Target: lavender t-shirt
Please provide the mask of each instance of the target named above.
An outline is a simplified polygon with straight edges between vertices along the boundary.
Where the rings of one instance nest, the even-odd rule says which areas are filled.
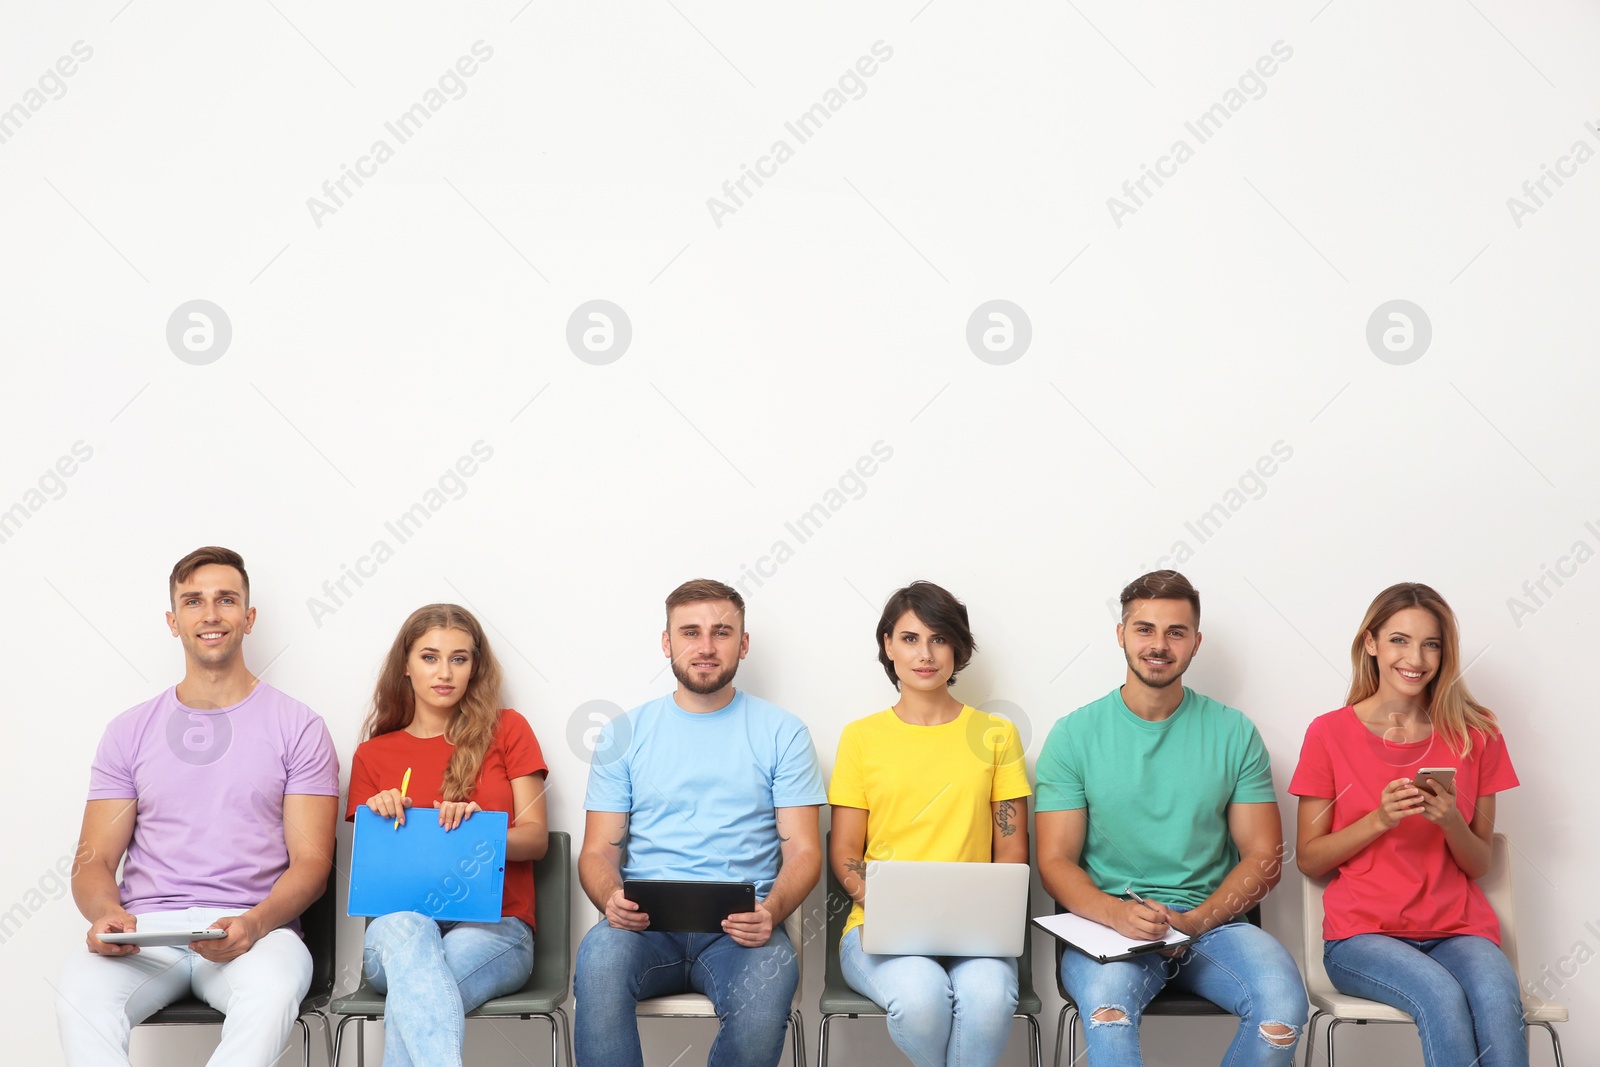
[[[250,695],[231,707],[212,710],[189,709],[176,698],[175,687],[117,716],[106,729],[91,768],[88,800],[137,799],[137,813],[120,885],[123,906],[132,914],[192,907],[250,908],[262,901],[289,865],[282,818],[285,794],[339,796],[338,758],[325,723],[313,710],[260,681]]]

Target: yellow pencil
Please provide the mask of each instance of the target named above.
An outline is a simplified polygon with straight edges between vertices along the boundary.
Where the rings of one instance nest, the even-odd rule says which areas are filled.
[[[408,790],[412,770],[409,766],[404,774],[400,791],[401,793],[402,806]],[[398,830],[400,823],[400,816],[397,815],[394,824],[394,829]]]

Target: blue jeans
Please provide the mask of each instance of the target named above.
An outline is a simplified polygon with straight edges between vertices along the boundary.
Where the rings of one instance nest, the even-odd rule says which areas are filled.
[[[1288,951],[1271,935],[1249,923],[1237,922],[1214,928],[1189,945],[1182,955],[1171,959],[1152,953],[1129,960],[1103,964],[1069,947],[1061,960],[1061,981],[1080,1010],[1084,1023],[1089,1067],[1136,1067],[1142,1062],[1137,1035],[1145,1007],[1167,983],[1201,995],[1240,1017],[1239,1027],[1221,1062],[1226,1067],[1290,1067],[1309,1009],[1302,979]],[[1095,1018],[1103,1008],[1122,1015],[1111,1021]],[[1289,1037],[1277,1036],[1280,1026],[1290,1028]]]
[[[1324,941],[1324,961],[1330,979],[1339,991],[1388,1004],[1411,1014],[1417,1025],[1427,1067],[1454,1067],[1469,1064],[1479,1067],[1525,1067],[1529,1064],[1520,988],[1511,964],[1500,948],[1487,938],[1467,935],[1420,941],[1375,934],[1362,934],[1345,939]]]
[[[603,918],[585,934],[576,957],[574,987],[576,1000],[575,1053],[580,1067],[642,1067],[643,1061],[635,1011],[638,1001],[683,992],[699,992],[710,999],[721,1024],[707,1059],[708,1067],[775,1067],[781,1057],[786,1026],[798,980],[798,959],[783,928],[776,925],[768,942],[759,948],[744,948],[725,934],[685,934],[648,930],[637,932],[614,929]]]
[[[465,1014],[492,998],[520,990],[531,973],[534,951],[532,931],[522,919],[508,916],[497,923],[439,922],[417,912],[396,912],[373,919],[365,933],[364,966],[366,977],[376,990],[385,993],[383,1067],[461,1067]]]
[[[847,932],[840,945],[841,973],[852,988],[875,1001],[887,1011],[890,1038],[916,1067],[991,1067],[998,1063],[1006,1045],[1018,999],[1017,962],[1015,958],[902,956],[865,953],[860,946],[861,927]]]

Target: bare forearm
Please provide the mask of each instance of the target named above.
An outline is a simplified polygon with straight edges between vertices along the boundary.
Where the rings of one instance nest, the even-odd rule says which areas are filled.
[[[1216,891],[1187,914],[1195,925],[1191,932],[1196,935],[1233,921],[1247,912],[1262,900],[1281,878],[1281,859],[1273,853],[1262,853],[1245,857],[1231,870]]]
[[[70,882],[75,903],[83,916],[92,923],[111,913],[124,910],[114,872],[96,857],[79,865]]]
[[[1119,902],[1117,898],[1100,890],[1086,872],[1076,864],[1064,859],[1046,860],[1041,856],[1040,863],[1041,878],[1047,892],[1059,903],[1073,913],[1111,926],[1114,918],[1113,910]]]
[[[543,859],[548,849],[548,831],[544,825],[512,826],[507,833],[507,859],[513,861],[537,861]]]
[[[299,861],[291,861],[290,866],[276,882],[264,901],[244,913],[254,918],[262,935],[296,920],[326,890],[330,864],[326,859],[312,856]]]
[[[1455,861],[1471,879],[1481,878],[1489,870],[1491,855],[1491,843],[1481,838],[1463,818],[1452,818],[1443,826],[1446,843]]]
[[[793,911],[802,904],[806,896],[817,883],[821,872],[821,848],[796,849],[791,856],[786,856],[772,888],[763,903],[776,925],[781,922]]]
[[[1319,878],[1361,852],[1388,831],[1381,821],[1381,809],[1375,809],[1362,818],[1337,831],[1301,840],[1296,858],[1299,869],[1308,877]]]
[[[622,888],[622,880],[619,863],[615,860],[587,850],[580,853],[579,864],[580,883],[586,895],[598,910],[604,911],[608,900],[616,891]]]

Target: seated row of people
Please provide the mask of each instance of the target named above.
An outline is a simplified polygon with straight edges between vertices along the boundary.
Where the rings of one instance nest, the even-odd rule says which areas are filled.
[[[852,904],[838,952],[845,980],[886,1009],[892,1041],[917,1066],[998,1063],[1018,1000],[1015,958],[894,955],[864,951],[868,864],[877,859],[1028,864],[1030,788],[1022,741],[1013,723],[964,704],[949,688],[977,650],[964,604],[938,585],[918,581],[890,596],[874,634],[877,656],[897,694],[892,706],[845,726],[827,788],[807,727],[797,717],[732,685],[750,645],[740,593],[719,581],[692,580],[668,595],[662,643],[677,689],[607,723],[590,766],[579,883],[600,914],[575,957],[576,1053],[580,1064],[626,1067],[644,1062],[633,1009],[640,1000],[689,990],[709,996],[721,1021],[708,1065],[776,1065],[799,973],[784,921],[808,897],[827,861]],[[68,1065],[127,1064],[131,1026],[190,992],[227,1014],[213,1064],[271,1065],[283,1048],[312,972],[296,919],[322,891],[331,867],[339,791],[338,758],[320,717],[249,673],[241,647],[255,620],[243,559],[213,546],[186,555],[171,573],[169,626],[186,651],[182,682],[111,721],[94,759],[72,892],[91,929],[61,978],[57,1018]],[[1090,1067],[1138,1064],[1141,1013],[1165,984],[1197,992],[1241,1018],[1224,1063],[1289,1065],[1309,1010],[1297,967],[1279,941],[1244,918],[1278,882],[1286,855],[1267,750],[1246,716],[1181,684],[1201,643],[1199,594],[1180,573],[1157,570],[1123,589],[1117,639],[1128,662],[1124,684],[1056,722],[1038,755],[1034,850],[1044,887],[1061,906],[1137,940],[1187,934],[1186,947],[1105,964],[1071,949],[1062,954],[1060,979],[1084,1014]],[[1496,718],[1466,692],[1453,612],[1427,585],[1398,584],[1375,598],[1352,644],[1353,674],[1345,705],[1311,723],[1289,791],[1300,798],[1295,860],[1308,876],[1333,875],[1326,893],[1325,965],[1340,990],[1397,1005],[1417,1018],[1427,1067],[1527,1064],[1519,990],[1478,878],[1487,870],[1497,793],[1518,784]],[[528,719],[501,704],[501,672],[482,627],[467,609],[437,603],[412,613],[389,648],[352,766],[346,818],[363,804],[386,819],[429,818],[451,832],[481,810],[507,813],[502,917],[496,922],[439,921],[411,910],[376,917],[366,929],[363,975],[386,996],[384,1064],[461,1064],[466,1012],[527,982],[535,953],[533,864],[547,852],[546,763]],[[623,888],[628,878],[753,883],[756,903],[707,934],[661,930]],[[223,937],[143,949],[101,935],[210,927]],[[817,815],[832,804],[830,847],[824,857]]]

